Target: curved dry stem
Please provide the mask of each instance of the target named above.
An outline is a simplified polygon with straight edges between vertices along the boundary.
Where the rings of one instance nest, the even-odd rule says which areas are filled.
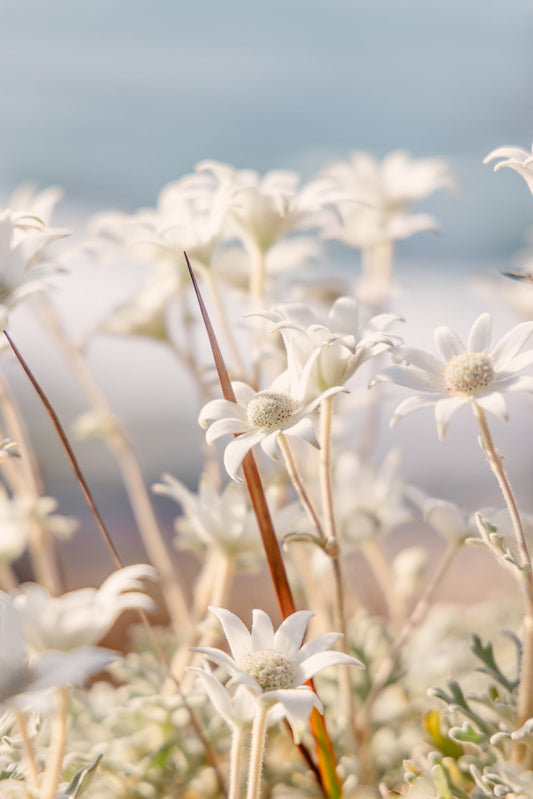
[[[67,689],[62,687],[58,689],[57,694],[58,704],[57,713],[52,722],[51,745],[47,767],[43,778],[42,793],[43,799],[53,799],[56,795],[61,775],[61,771],[65,750],[67,733],[68,717],[68,694]]]

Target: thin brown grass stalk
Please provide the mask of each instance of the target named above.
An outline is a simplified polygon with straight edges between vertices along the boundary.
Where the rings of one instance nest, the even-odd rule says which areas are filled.
[[[96,521],[99,530],[109,550],[115,565],[119,568],[123,568],[124,564],[111,538],[73,451],[58,417],[46,395],[8,333],[4,329],[4,334],[8,340],[12,349],[47,411],[91,511]],[[222,794],[226,792],[225,783],[220,771],[216,756],[204,735],[198,722],[179,684],[172,674],[169,662],[156,636],[146,613],[141,609],[137,609],[137,615],[144,626],[169,678],[173,683],[188,714],[191,724],[201,743],[207,758],[215,773]]]

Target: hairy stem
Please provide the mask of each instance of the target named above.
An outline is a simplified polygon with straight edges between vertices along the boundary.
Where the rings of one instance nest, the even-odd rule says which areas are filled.
[[[248,780],[246,799],[259,799],[261,792],[261,778],[264,756],[266,737],[266,720],[268,709],[266,705],[261,703],[257,708],[254,720],[252,734],[252,743],[250,756]]]

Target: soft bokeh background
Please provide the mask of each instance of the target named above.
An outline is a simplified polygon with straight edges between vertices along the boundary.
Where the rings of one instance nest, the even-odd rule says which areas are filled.
[[[175,0],[94,0],[90,2],[5,0],[0,28],[0,82],[2,106],[0,132],[0,201],[23,180],[63,186],[66,195],[55,222],[81,229],[88,214],[111,206],[128,211],[153,204],[161,185],[192,170],[197,162],[207,158],[256,169],[295,168],[307,178],[330,160],[346,158],[353,149],[367,150],[379,158],[400,147],[417,157],[442,156],[450,160],[459,182],[459,193],[439,192],[422,209],[439,217],[442,235],[419,234],[399,247],[405,298],[398,305],[409,323],[406,340],[429,348],[432,327],[447,322],[465,334],[477,312],[493,308],[469,290],[471,272],[496,273],[511,263],[533,219],[533,200],[524,183],[508,169],[495,174],[481,160],[494,147],[508,143],[528,147],[533,135],[533,6],[530,0],[448,0],[440,3],[415,0],[274,0],[266,4],[243,0],[182,2]],[[168,354],[140,341],[134,352],[122,342],[102,340],[91,351],[91,360],[119,414],[125,419],[151,482],[167,470],[193,483],[200,461],[190,450],[200,439],[186,377],[178,373]],[[444,445],[437,441],[430,413],[425,419],[407,419],[383,446],[404,445],[409,476],[442,496],[460,495],[464,482],[456,467],[458,453],[475,487],[468,504],[486,503],[493,479],[485,472],[471,420],[457,417]],[[44,459],[50,492],[59,496],[63,511],[83,514],[77,488],[37,400],[4,355],[5,368],[19,395]],[[83,407],[76,387],[55,351],[26,315],[14,319],[14,331],[67,425]],[[90,267],[64,279],[57,296],[73,326],[89,322],[124,294],[125,273],[98,273],[97,287]],[[94,443],[79,450],[108,518],[127,535],[128,522],[113,466]],[[517,454],[511,465],[526,487],[532,476],[529,453],[517,447],[522,423],[528,424],[528,401],[501,441],[511,440]],[[497,334],[518,320],[502,310],[496,321]],[[170,518],[172,512],[166,502],[160,512]],[[92,543],[84,549],[89,563]]]

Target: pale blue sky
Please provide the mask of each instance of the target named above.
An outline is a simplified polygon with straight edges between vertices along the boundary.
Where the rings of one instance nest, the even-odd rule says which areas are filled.
[[[178,0],[93,0],[85,4],[66,0],[4,0],[0,33],[0,94],[3,108],[0,129],[0,189],[3,194],[25,178],[64,186],[68,201],[95,210],[109,205],[130,209],[153,203],[160,186],[192,169],[197,161],[212,158],[263,171],[275,167],[295,167],[308,176],[331,158],[345,158],[352,149],[366,149],[378,156],[402,147],[419,156],[442,155],[451,159],[463,187],[460,197],[440,195],[428,205],[442,220],[444,237],[417,236],[408,246],[415,255],[477,259],[504,257],[522,244],[523,231],[533,216],[533,200],[518,177],[508,172],[496,175],[480,161],[491,148],[506,143],[528,147],[533,137],[533,3],[529,0],[325,0],[242,0],[182,2]]]

